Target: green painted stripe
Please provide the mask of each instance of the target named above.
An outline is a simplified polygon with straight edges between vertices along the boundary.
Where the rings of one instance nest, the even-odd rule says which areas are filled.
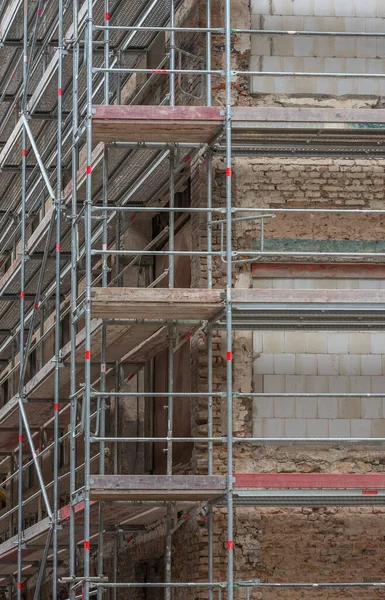
[[[325,240],[303,239],[269,238],[264,240],[264,249],[269,252],[280,251],[307,252],[377,252],[381,253],[385,252],[385,241],[349,240]],[[252,241],[253,250],[260,250],[260,241],[257,239]]]

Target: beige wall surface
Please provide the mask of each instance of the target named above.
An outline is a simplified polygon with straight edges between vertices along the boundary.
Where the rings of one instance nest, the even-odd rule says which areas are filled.
[[[252,35],[251,56],[251,70],[267,72],[288,72],[378,74],[385,73],[385,37],[342,37],[279,35]],[[384,33],[385,29],[385,3],[381,0],[251,0],[251,20],[253,29],[289,31],[311,31]],[[314,94],[338,96],[383,95],[385,90],[385,80],[372,78],[290,77],[259,76],[252,78],[251,91],[255,93],[276,94]]]

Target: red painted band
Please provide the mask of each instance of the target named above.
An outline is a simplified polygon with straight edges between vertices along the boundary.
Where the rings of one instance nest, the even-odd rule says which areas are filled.
[[[61,244],[56,244],[56,251],[59,252],[61,251]]]
[[[64,89],[60,88],[58,90],[58,96],[62,96],[63,94],[63,90]]]
[[[18,581],[20,582],[17,582],[17,589],[22,589],[22,584],[23,586],[22,582]]]
[[[22,156],[25,157],[27,156],[27,150],[23,149],[22,152]]]
[[[91,165],[87,165],[86,170],[86,172],[89,176],[92,172],[92,167]]]
[[[233,550],[234,548],[234,546],[233,541],[229,540],[227,545],[228,549],[229,550]]]
[[[55,402],[54,407],[54,411],[57,412],[59,411],[59,404],[56,404]]]
[[[42,15],[43,11],[40,7],[37,11],[37,15],[40,16]]]
[[[363,490],[362,493],[362,495],[378,495],[378,491],[372,490]]]
[[[90,549],[90,541],[86,540],[84,542],[84,549],[85,551],[89,551]]]
[[[34,304],[34,308],[36,311],[39,307],[39,304],[40,303],[36,302]]]
[[[227,360],[230,361],[232,360],[232,352],[227,352]]]
[[[18,441],[21,443],[23,442],[23,435],[19,435]]]
[[[109,12],[106,12],[105,15],[105,20],[108,21],[110,20],[111,16]]]
[[[189,155],[185,157],[183,162],[187,163],[188,162],[191,160],[191,156]]]
[[[85,353],[85,358],[86,360],[90,360],[91,356],[91,352],[90,350],[86,350]]]
[[[21,299],[25,298],[25,293],[26,292],[22,291],[20,293],[20,298],[23,298]]]
[[[167,70],[165,69],[152,69],[152,73],[167,73]]]
[[[226,175],[227,177],[231,177],[232,173],[232,169],[230,168],[226,168]]]

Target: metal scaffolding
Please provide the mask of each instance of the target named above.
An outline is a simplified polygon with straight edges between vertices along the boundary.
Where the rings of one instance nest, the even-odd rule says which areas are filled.
[[[259,77],[261,72],[233,70],[232,35],[266,35],[385,36],[361,32],[297,32],[233,29],[229,0],[223,0],[220,26],[213,27],[211,0],[206,0],[204,27],[187,27],[179,18],[180,0],[136,0],[35,1],[7,0],[0,15],[1,68],[0,129],[2,148],[0,153],[1,187],[0,242],[3,270],[0,280],[0,358],[4,367],[0,380],[5,400],[0,412],[0,474],[7,474],[0,487],[13,502],[0,513],[0,523],[6,524],[0,545],[0,584],[8,598],[22,600],[29,578],[36,575],[34,600],[41,598],[43,584],[49,579],[54,599],[64,585],[70,598],[118,598],[119,589],[159,587],[169,600],[177,588],[203,589],[211,600],[225,593],[229,600],[245,589],[247,599],[255,587],[382,587],[385,583],[262,583],[258,580],[238,581],[234,576],[234,516],[237,506],[385,505],[385,477],[370,475],[318,481],[266,479],[234,473],[233,444],[299,443],[383,444],[383,438],[243,438],[233,434],[233,401],[238,398],[271,397],[267,394],[233,392],[233,332],[240,329],[315,328],[384,329],[384,293],[364,290],[330,296],[315,291],[311,300],[299,291],[286,298],[234,289],[233,266],[272,257],[383,259],[385,252],[281,252],[264,250],[264,222],[282,213],[385,214],[384,210],[288,208],[278,209],[233,206],[232,179],[235,156],[385,156],[385,111],[381,109],[346,111],[233,107],[233,85],[237,78]],[[119,530],[139,536],[147,524],[165,521],[164,582],[118,581]],[[207,581],[177,582],[173,573],[172,536],[193,510],[201,510],[207,519],[208,549]],[[166,399],[167,425],[165,435],[120,435],[118,403],[137,397]],[[208,369],[206,392],[182,392],[174,386],[174,353],[204,331]],[[165,444],[166,464],[164,475],[143,475],[121,472],[118,444],[155,444]],[[207,435],[181,436],[175,434],[175,403],[182,398],[207,401]],[[186,443],[207,445],[207,475],[178,475],[175,471],[175,446]],[[214,580],[214,521],[217,506],[226,507],[227,580]],[[196,259],[206,268],[207,289],[181,289],[176,285],[177,257]],[[196,250],[180,250],[175,243],[179,222],[195,216],[203,218],[207,245]],[[184,207],[175,198],[201,163],[205,165],[205,205]],[[153,215],[163,216],[162,229],[143,247],[124,247],[134,223]],[[136,288],[123,286],[130,269],[149,258],[164,257],[164,271]],[[226,344],[226,386],[220,393],[213,386],[213,330],[222,330]],[[259,224],[261,248],[240,251],[233,247],[235,223],[249,219]],[[146,366],[161,351],[167,352],[167,388],[154,392]],[[226,198],[220,207],[213,202],[214,160],[223,160]],[[164,34],[168,49],[157,66],[148,66],[144,60],[159,34]],[[199,57],[176,45],[178,34],[199,36],[202,52]],[[226,411],[226,432],[220,437],[214,432],[214,403],[218,400]],[[218,444],[226,447],[226,477],[215,475],[214,448]],[[384,77],[384,74],[262,73],[277,76]],[[213,35],[223,41],[223,66],[214,69],[212,55]],[[225,107],[215,106],[212,89],[214,79],[224,82]],[[212,272],[217,260],[225,267],[225,287],[217,291]],[[127,384],[144,373],[145,383],[140,391],[126,391]],[[274,393],[274,397],[325,396],[329,394]],[[332,397],[379,397],[383,395],[348,393]],[[27,486],[32,470],[38,485],[30,493]],[[112,557],[112,574],[106,576],[106,562]],[[214,249],[214,236],[220,239],[220,250]],[[113,540],[107,557],[105,539]],[[188,90],[182,78],[190,76]]]

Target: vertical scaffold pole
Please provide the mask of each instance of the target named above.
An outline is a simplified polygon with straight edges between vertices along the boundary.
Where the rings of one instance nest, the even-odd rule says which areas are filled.
[[[77,227],[76,223],[77,215],[77,183],[78,161],[78,149],[75,137],[78,129],[78,77],[79,55],[78,28],[78,0],[73,0],[73,75],[72,136],[72,192],[71,215],[71,356],[70,379],[70,440],[69,444],[70,460],[70,536],[70,545],[69,550],[70,554],[69,567],[70,577],[74,578],[76,574],[75,517],[75,501],[74,496],[76,488],[76,439],[75,435],[76,423],[76,411],[77,401],[75,396],[76,392],[76,341],[77,327],[75,319],[77,304]],[[76,591],[71,585],[70,600],[75,600]]]
[[[227,582],[228,600],[233,600],[233,553],[234,549],[233,532],[233,440],[232,405],[232,314],[232,163],[231,140],[231,120],[232,116],[231,101],[231,23],[230,0],[225,0],[224,15],[225,41],[225,75],[226,97],[225,120],[226,150],[226,172],[226,290],[226,301],[225,305],[226,311],[226,357],[227,361],[226,384],[227,430],[227,515],[228,537],[227,541],[228,555],[228,567]]]
[[[99,577],[103,577],[104,565],[104,503],[100,501],[99,506],[98,552],[98,571]],[[100,385],[101,394],[106,391],[106,356],[107,332],[105,323],[103,321],[101,336],[101,362]],[[103,154],[103,206],[108,206],[108,148],[105,144]],[[100,436],[105,437],[105,417],[106,403],[104,395],[100,396]],[[108,218],[107,212],[103,212],[102,244],[103,250],[107,250],[108,240],[107,218]],[[109,29],[104,29],[104,64],[107,69],[109,66]],[[105,472],[105,442],[101,441],[99,447],[100,456],[99,465],[99,472],[102,476]],[[107,273],[107,254],[102,254],[102,287],[107,287],[108,282]],[[109,72],[104,73],[104,104],[109,105]],[[109,0],[104,0],[104,24],[107,28],[110,20],[109,5]],[[98,591],[98,600],[101,600],[103,596],[103,590],[99,586]]]
[[[55,275],[55,358],[54,391],[54,464],[53,475],[54,479],[53,492],[53,579],[52,584],[53,598],[57,598],[58,566],[58,519],[59,497],[59,407],[60,361],[60,340],[61,336],[60,309],[60,302],[61,280],[60,276],[61,268],[60,256],[61,248],[61,220],[62,158],[62,106],[63,84],[62,76],[63,56],[63,0],[58,0],[58,88],[57,123],[58,127],[57,136],[57,180],[56,203],[56,252]]]
[[[21,233],[20,252],[21,256],[20,269],[20,344],[19,352],[20,360],[20,377],[24,369],[24,341],[25,285],[26,238],[25,233],[26,211],[26,183],[27,137],[25,125],[23,122],[22,133],[22,162],[21,185]],[[17,600],[22,600],[22,563],[23,541],[23,430],[23,421],[21,407],[20,405],[19,418],[18,469],[18,518],[17,577]],[[28,0],[24,0],[23,27],[23,82],[26,87],[27,84],[28,60]],[[19,385],[20,404],[24,401],[24,392]],[[23,104],[22,109],[24,111],[27,105]]]
[[[206,167],[207,221],[207,285],[208,289],[212,289],[212,214],[211,210],[212,206],[212,154],[209,149],[206,156]],[[212,395],[213,387],[213,344],[212,327],[210,326],[207,333],[207,350],[208,372],[208,391],[209,395],[207,401],[208,437],[213,438],[213,399]],[[207,520],[208,536],[208,581],[212,584],[214,575],[213,542],[213,510],[211,504],[208,508]],[[206,68],[208,72],[206,79],[206,102],[207,106],[212,106],[211,73],[211,31],[206,32]],[[208,442],[208,475],[213,475],[213,442]],[[206,25],[207,29],[211,29],[211,0],[207,0],[206,5]],[[213,589],[209,587],[208,594],[209,600],[213,600]]]
[[[93,0],[88,0],[87,7],[86,51],[87,59],[87,108],[86,131],[86,187],[85,210],[85,268],[86,274],[85,283],[85,360],[84,395],[83,399],[84,405],[84,485],[84,579],[84,600],[89,600],[90,585],[89,581],[90,573],[90,455],[90,430],[91,376],[91,286],[92,282],[91,249],[92,183],[92,95],[93,31]]]
[[[169,393],[167,405],[167,437],[171,438],[173,434],[173,381],[174,377],[173,358],[173,333],[174,327],[172,321],[169,324],[168,363],[168,391]],[[172,504],[168,502],[167,507],[166,540],[165,573],[165,579],[166,583],[170,583],[172,578],[172,523],[173,517]],[[171,29],[169,38],[170,46],[170,106],[175,106],[175,75],[173,71],[175,70],[175,32]],[[174,209],[175,185],[175,176],[174,172],[175,164],[175,151],[172,147],[169,154],[170,176],[169,203],[170,208]],[[169,250],[174,251],[175,242],[174,241],[174,213],[172,209],[169,214]],[[167,442],[167,474],[172,476],[173,470],[173,444],[171,440]],[[170,253],[169,260],[169,288],[175,287],[175,262],[174,255]],[[175,27],[175,0],[170,0],[170,28]],[[170,600],[171,596],[171,587],[165,587],[165,600]]]

